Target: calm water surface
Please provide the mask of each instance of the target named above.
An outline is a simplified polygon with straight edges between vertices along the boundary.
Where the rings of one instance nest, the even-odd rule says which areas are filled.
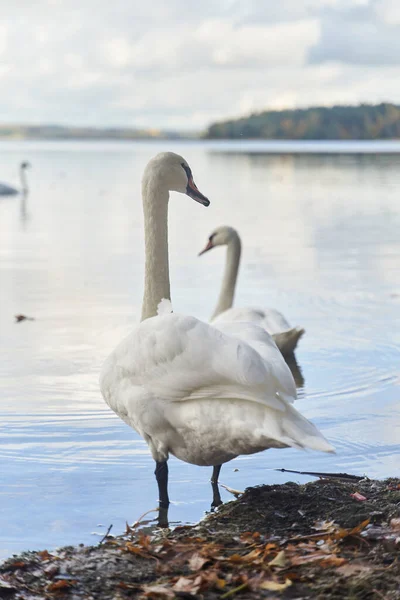
[[[0,198],[0,440],[1,478],[0,558],[20,550],[99,540],[93,534],[112,523],[116,533],[146,510],[157,506],[153,462],[145,443],[106,407],[98,390],[98,375],[103,359],[139,319],[143,276],[143,242],[140,179],[145,162],[158,151],[171,149],[182,153],[192,166],[198,187],[212,200],[209,210],[175,193],[170,201],[170,253],[174,309],[208,319],[216,300],[226,252],[222,248],[197,259],[211,229],[222,224],[236,226],[242,235],[244,251],[235,305],[275,306],[292,322],[307,329],[296,354],[304,381],[299,390],[298,408],[316,423],[337,448],[336,457],[279,449],[237,459],[223,467],[220,481],[239,490],[260,483],[283,482],[289,477],[271,470],[280,467],[305,470],[344,471],[381,478],[400,473],[400,401],[399,378],[400,336],[400,157],[398,144],[385,145],[386,154],[376,154],[377,146],[369,143],[352,150],[369,154],[335,154],[341,147],[324,144],[322,154],[301,144],[295,147],[315,153],[289,155],[290,146],[261,144],[149,143],[0,143],[0,180],[15,185],[17,162],[29,159],[31,192],[25,207],[18,198]],[[171,521],[197,521],[210,506],[209,470],[170,459]],[[31,315],[35,320],[14,324],[14,314]]]

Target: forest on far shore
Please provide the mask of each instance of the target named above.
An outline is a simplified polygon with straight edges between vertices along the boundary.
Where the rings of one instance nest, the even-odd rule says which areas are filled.
[[[317,107],[288,110],[270,110],[252,114],[246,117],[218,122],[211,124],[203,135],[204,139],[244,139],[296,139],[300,140],[369,139],[391,139],[400,138],[400,106],[389,103],[383,103],[376,105]]]

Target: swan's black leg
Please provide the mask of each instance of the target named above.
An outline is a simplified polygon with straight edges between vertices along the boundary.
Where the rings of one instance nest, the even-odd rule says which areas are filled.
[[[156,462],[156,466],[155,473],[159,491],[159,514],[158,525],[161,527],[168,527],[169,524],[168,519],[168,508],[170,504],[168,494],[168,467],[167,460],[163,462]]]
[[[213,500],[211,506],[212,509],[217,507],[221,505],[222,503],[218,485],[218,480],[221,468],[222,465],[217,465],[213,467],[213,471],[211,479],[211,482],[213,494]]]

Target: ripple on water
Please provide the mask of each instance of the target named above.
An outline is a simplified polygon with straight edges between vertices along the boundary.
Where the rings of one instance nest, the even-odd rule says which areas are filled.
[[[32,462],[46,464],[55,464],[66,467],[85,463],[90,464],[113,464],[131,462],[140,462],[140,456],[148,456],[148,448],[144,441],[139,438],[114,415],[107,409],[103,411],[75,413],[26,414],[22,422],[20,415],[4,415],[1,421],[0,432],[0,458],[9,459],[19,462]]]

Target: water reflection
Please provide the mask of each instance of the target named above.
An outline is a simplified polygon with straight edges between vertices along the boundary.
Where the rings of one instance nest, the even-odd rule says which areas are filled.
[[[0,455],[2,466],[0,556],[28,548],[50,548],[66,543],[98,541],[89,535],[99,523],[113,524],[116,532],[157,503],[154,469],[146,444],[106,408],[99,394],[97,379],[101,361],[139,318],[143,279],[143,241],[140,190],[141,171],[150,156],[168,148],[183,154],[192,165],[198,185],[208,191],[212,204],[209,211],[197,211],[181,196],[172,194],[170,205],[170,247],[175,309],[207,320],[214,308],[225,256],[217,251],[205,262],[195,259],[206,232],[227,221],[239,229],[243,242],[242,268],[235,302],[236,306],[273,306],[307,330],[290,365],[299,389],[298,409],[315,423],[338,449],[336,457],[279,449],[237,459],[224,467],[222,481],[237,490],[255,484],[287,481],[288,475],[267,470],[277,467],[311,471],[344,471],[378,477],[398,474],[400,447],[399,359],[400,337],[398,299],[400,156],[292,156],[216,153],[209,153],[210,145],[173,143],[104,144],[48,143],[0,143],[0,155],[5,178],[14,171],[16,162],[27,156],[35,163],[35,187],[25,207],[13,202],[0,202]],[[209,470],[170,460],[171,521],[195,521],[209,508]],[[35,316],[35,321],[14,324],[15,313]]]
[[[20,218],[22,222],[26,221],[27,217],[27,207],[28,191],[22,191],[20,195],[20,200],[19,198],[20,204]]]

